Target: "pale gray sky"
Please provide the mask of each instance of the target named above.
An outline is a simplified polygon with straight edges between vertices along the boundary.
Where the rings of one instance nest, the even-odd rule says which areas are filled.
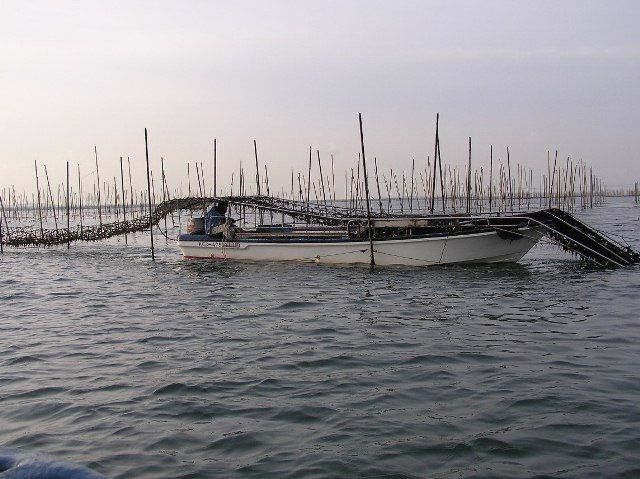
[[[18,190],[34,190],[33,160],[47,166],[52,183],[63,183],[66,160],[75,172],[79,163],[88,184],[92,181],[94,144],[98,147],[103,182],[119,174],[119,156],[131,157],[134,183],[144,186],[144,127],[149,128],[151,167],[158,172],[162,155],[171,188],[186,187],[186,163],[205,163],[207,186],[211,187],[213,138],[218,138],[219,184],[227,183],[241,160],[250,178],[254,178],[253,139],[257,140],[260,162],[269,166],[270,185],[289,189],[291,170],[307,172],[309,146],[319,149],[327,170],[333,153],[338,176],[356,164],[359,149],[358,112],[363,113],[367,154],[370,164],[376,156],[380,169],[410,170],[412,157],[422,165],[428,155],[432,156],[436,113],[441,115],[441,149],[444,162],[462,166],[467,160],[468,136],[473,138],[473,166],[488,166],[490,145],[494,146],[494,159],[506,161],[506,147],[510,148],[511,160],[545,174],[548,150],[559,150],[560,159],[583,160],[611,186],[640,180],[640,163],[635,143],[640,122],[640,2],[632,1],[377,0],[168,1],[2,0],[0,11],[0,187],[15,185]]]

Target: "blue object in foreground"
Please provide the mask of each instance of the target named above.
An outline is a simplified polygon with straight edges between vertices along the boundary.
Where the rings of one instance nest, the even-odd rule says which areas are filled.
[[[26,452],[18,449],[0,448],[0,479],[107,479],[106,477],[79,465],[60,461],[50,456],[38,453]]]

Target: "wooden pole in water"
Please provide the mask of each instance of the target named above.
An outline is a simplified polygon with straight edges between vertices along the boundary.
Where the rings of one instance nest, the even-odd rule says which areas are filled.
[[[0,214],[1,212],[0,219],[0,254],[3,254],[3,218],[5,218],[5,212],[3,203],[1,194],[0,196]]]
[[[266,189],[266,195],[269,196],[270,196],[269,180],[268,173],[268,169],[267,164],[264,165],[265,175],[265,181],[264,185]]]
[[[11,237],[9,229],[8,222],[6,214],[2,200],[1,196],[0,199],[0,208],[1,212],[0,223],[5,225],[7,239],[10,241]],[[2,229],[0,226],[0,247],[2,243]],[[4,224],[2,221],[4,218]],[[14,203],[15,201],[15,196],[14,197]],[[9,197],[9,202],[11,201]],[[10,215],[11,217],[11,213],[10,211]],[[9,205],[10,207],[10,202]],[[15,191],[14,194],[15,195]]]
[[[551,183],[550,182],[549,201],[549,208],[551,208],[553,195],[553,188],[555,179],[556,169],[556,165],[558,152],[556,149],[556,153],[555,155],[553,171],[552,175],[550,179]]]
[[[471,145],[471,137],[469,137],[468,160],[467,184],[467,202],[466,213],[469,214],[471,213]]]
[[[261,193],[260,186],[260,180],[259,167],[258,160],[257,147],[257,143],[255,139],[254,140],[254,150],[256,169],[256,178],[257,194],[259,197]]]
[[[324,177],[323,177],[321,161],[320,157],[319,150],[317,150],[317,155],[318,159],[319,169],[321,184],[323,199],[325,208],[325,212],[326,212],[327,206],[326,196],[325,192]]]
[[[161,177],[162,197],[162,201],[164,202],[169,199],[168,198],[168,189],[165,189],[165,178],[166,180],[164,169],[164,161],[162,156],[161,158]],[[168,230],[167,227],[167,216],[165,213],[164,218],[165,234],[165,236]],[[155,193],[155,187],[154,189],[154,195]]]
[[[69,163],[67,160],[66,165],[66,199],[67,221],[67,248],[70,249],[70,196],[69,173]]]
[[[378,158],[374,157],[374,161],[375,173],[377,189],[380,212],[381,213],[383,213],[383,204],[382,204],[380,188],[378,172],[377,163],[377,159]]]
[[[513,195],[511,177],[510,160],[509,149],[507,146],[507,158],[508,178],[509,191],[510,205],[510,210],[513,211]]]
[[[125,192],[124,187],[123,164],[123,159],[121,155],[120,157],[120,161],[121,181],[122,201],[123,215],[123,221],[126,226],[126,209]],[[125,227],[124,230],[125,244],[128,244],[127,231],[128,228]]]
[[[590,190],[589,194],[590,200],[590,208],[593,208],[593,178],[592,167],[590,167]],[[637,195],[637,182],[636,184],[636,197]],[[637,198],[636,201],[637,203]]]
[[[309,207],[310,199],[311,179],[312,154],[312,146],[310,146],[309,153],[309,163],[308,174],[307,181],[308,179],[307,186],[307,199],[306,197],[307,202],[307,206]]]
[[[205,181],[204,168],[202,161],[200,164],[200,169],[202,176],[202,185],[203,197],[207,197]],[[155,188],[154,190],[154,197],[155,195]]]
[[[191,197],[192,197],[191,187],[190,176],[190,165],[191,164],[187,163],[187,167],[188,183],[188,196]]]
[[[134,192],[132,186],[132,179],[130,163],[130,157],[127,157],[128,169],[128,174],[130,187],[131,205],[131,209],[132,217],[134,214],[134,205],[135,207],[134,200]]]
[[[96,166],[97,188],[97,200],[99,219],[99,223],[101,227],[102,225],[101,206],[100,185],[99,174],[98,161],[97,150],[97,146],[94,146],[95,158],[96,162]]]
[[[149,220],[151,248],[151,252],[152,260],[155,260],[154,248],[153,231],[152,203],[151,190],[150,168],[149,165],[148,142],[147,135],[147,130],[145,127],[145,145],[146,167],[147,172],[148,194]]]
[[[217,198],[217,142],[215,138],[214,141],[214,148],[213,169],[213,196]]]
[[[53,198],[49,180],[48,173],[46,165],[44,165],[45,173],[48,189],[50,201],[51,201],[52,211],[54,219],[55,228],[56,232],[56,236],[58,236],[58,228],[56,212],[54,198]]]
[[[38,201],[39,222],[40,222],[41,237],[44,238],[43,224],[42,219],[41,197],[40,190],[37,166],[37,162],[35,159],[34,161],[36,176],[37,195]]]
[[[430,207],[430,211],[433,215],[434,212],[435,200],[436,172],[438,152],[438,131],[439,117],[439,113],[437,113],[436,124],[436,130],[434,152],[434,160],[432,181],[431,200]]]
[[[79,205],[80,227],[80,235],[82,235],[83,225],[83,215],[82,192],[81,179],[80,166],[78,163],[78,191]]]
[[[200,197],[201,199],[204,195],[203,194],[203,192],[200,179],[200,171],[198,167],[198,163],[196,162],[195,164],[197,176],[198,184],[198,189]]]
[[[336,200],[335,181],[334,161],[334,158],[332,153],[331,158],[332,180],[332,186],[333,198],[332,205],[335,205]]]
[[[445,201],[446,198],[445,193],[444,183],[445,181],[444,179],[441,158],[441,154],[439,140],[439,136],[438,134],[437,143],[438,165],[440,175],[441,191],[443,211],[443,214],[446,214]]]
[[[366,165],[365,152],[363,133],[362,118],[359,112],[360,137],[361,141],[362,156],[363,170],[367,212],[368,232],[370,248],[370,266],[373,267],[375,266],[374,252],[373,245],[373,233],[371,220],[370,207],[369,197],[368,178]]]
[[[492,181],[493,163],[492,150],[492,146],[491,144],[490,151],[490,164],[489,185],[489,211],[491,214],[492,210]]]

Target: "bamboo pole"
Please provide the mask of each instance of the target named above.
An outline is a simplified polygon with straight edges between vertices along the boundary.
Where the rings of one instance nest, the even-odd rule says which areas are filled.
[[[123,158],[124,157],[120,156],[120,163],[121,181],[122,201],[123,217],[123,221],[126,225],[126,210],[125,191],[124,186],[123,163]],[[127,231],[125,227],[125,234],[124,232],[125,241],[125,245],[129,244],[128,243]]]
[[[4,218],[6,223],[6,218],[2,196],[0,195],[0,227],[0,254],[3,254],[3,220]],[[8,229],[8,222],[7,224],[7,231]]]
[[[56,233],[56,237],[59,234],[58,229],[57,217],[55,208],[55,204],[50,185],[47,168],[44,164],[45,173],[50,201],[51,201],[52,212],[53,214]]]
[[[151,254],[152,260],[155,260],[153,232],[152,200],[151,193],[151,183],[149,162],[148,145],[147,129],[145,127],[145,151],[146,163],[148,194],[149,220],[149,224],[151,247]]]
[[[371,219],[369,196],[368,179],[366,164],[362,122],[362,117],[359,112],[360,137],[361,141],[362,159],[364,180],[366,199],[367,217],[368,227],[368,231],[370,250],[370,266],[373,268],[375,265],[374,253],[373,244],[373,233]]]
[[[161,159],[161,180],[162,194],[162,198],[163,202],[167,200],[168,198],[168,193],[166,189],[165,188],[165,182],[164,161],[162,156]],[[164,215],[164,216],[165,235],[168,230],[167,225],[167,215]],[[154,195],[155,193],[155,187],[154,189]]]
[[[214,147],[213,168],[213,196],[217,198],[217,143],[216,145],[217,141],[218,140],[214,139]]]
[[[550,178],[549,200],[549,206],[547,207],[551,208],[552,202],[553,192],[554,180],[555,182],[556,167],[558,151],[556,149],[556,153],[555,157],[554,162],[553,172]]]
[[[375,173],[377,189],[379,206],[380,210],[380,213],[383,213],[383,207],[381,197],[380,187],[379,180],[377,164],[377,159],[378,158],[374,157],[374,161]]]
[[[200,175],[200,171],[198,167],[198,163],[196,162],[195,164],[197,176],[198,184],[198,190],[200,198],[203,198],[204,196],[201,184]]]
[[[412,159],[411,181],[411,188],[410,192],[409,207],[411,213],[413,210],[413,204],[414,184],[415,164],[415,159]]]
[[[438,166],[440,174],[441,192],[442,198],[443,214],[446,214],[445,206],[445,202],[446,198],[444,184],[444,178],[441,159],[441,155],[439,139],[439,134],[437,137],[437,148],[438,162]]]
[[[317,150],[317,155],[318,159],[319,169],[323,199],[325,208],[325,213],[327,210],[327,204],[325,190],[323,173],[322,172],[322,166],[320,157],[319,150]]]
[[[80,229],[80,233],[82,236],[83,224],[83,214],[82,193],[81,178],[80,165],[78,164],[78,187],[79,209]]]
[[[438,131],[439,117],[439,113],[437,113],[436,122],[436,129],[434,151],[434,160],[432,182],[430,210],[433,215],[435,204],[435,196],[436,176],[436,172],[438,152]]]
[[[66,186],[67,184],[66,193],[66,199],[67,221],[67,248],[70,249],[70,196],[69,173],[69,163],[67,160],[66,165]]]
[[[191,164],[187,163],[187,167],[188,185],[188,196],[191,197],[192,197],[191,187],[190,174],[190,165]]]
[[[207,195],[206,190],[205,178],[203,162],[200,163],[200,167],[202,182],[202,187],[203,197],[205,197]],[[155,189],[154,191],[154,196],[155,194]]]
[[[471,137],[469,137],[468,150],[468,161],[467,184],[467,202],[466,213],[470,215],[471,209],[471,150],[472,146],[471,141]]]
[[[512,188],[511,177],[510,158],[509,149],[507,146],[507,158],[508,178],[508,182],[509,190],[508,188],[510,203],[510,210],[513,211],[513,193]]]
[[[258,197],[261,194],[260,189],[260,182],[259,167],[258,160],[257,147],[257,143],[255,139],[254,140],[254,152],[255,156],[256,172],[256,179],[257,193]]]
[[[493,155],[492,153],[493,149],[491,144],[490,151],[490,163],[489,184],[489,213],[493,212],[492,211],[492,191],[493,185],[492,185],[493,163]]]
[[[334,158],[332,153],[331,158],[332,180],[332,184],[333,200],[332,205],[335,205],[336,201],[335,179],[334,162]]]
[[[34,161],[36,177],[37,194],[38,202],[38,207],[39,219],[40,225],[41,237],[44,238],[44,232],[42,218],[41,197],[39,185],[39,182],[37,166],[37,162],[35,159]]]
[[[98,163],[97,146],[94,146],[95,159],[96,163],[96,168],[97,186],[98,184],[97,193],[97,204],[98,208],[99,220],[100,225],[102,225],[101,203],[100,189],[99,170]]]

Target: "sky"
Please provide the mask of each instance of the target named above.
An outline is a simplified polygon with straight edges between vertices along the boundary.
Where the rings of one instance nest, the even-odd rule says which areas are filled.
[[[367,162],[371,171],[374,157],[381,172],[410,172],[413,160],[423,169],[428,156],[433,157],[436,115],[440,114],[440,142],[443,163],[461,168],[468,160],[468,142],[472,138],[472,167],[488,169],[492,146],[494,162],[505,162],[508,146],[511,163],[533,169],[535,177],[546,174],[548,153],[562,161],[585,162],[608,186],[629,185],[640,180],[637,139],[640,111],[640,2],[573,0],[318,0],[140,1],[2,0],[0,4],[0,188],[15,186],[17,191],[35,191],[35,160],[42,176],[45,164],[52,184],[65,183],[67,161],[76,183],[79,167],[84,188],[96,181],[94,146],[98,153],[101,182],[119,180],[119,157],[130,158],[134,188],[146,188],[144,129],[148,130],[151,170],[159,177],[162,157],[169,190],[187,192],[187,163],[193,186],[197,183],[194,164],[203,164],[206,189],[213,188],[213,140],[217,140],[217,187],[228,193],[233,173],[236,191],[241,163],[247,178],[255,179],[254,139],[262,175],[267,165],[271,192],[290,190],[292,171],[307,175],[310,146],[313,152],[312,179],[318,179],[318,151],[327,177],[333,156],[338,191],[342,191],[345,172],[357,167],[360,140],[358,114],[362,114]]]

